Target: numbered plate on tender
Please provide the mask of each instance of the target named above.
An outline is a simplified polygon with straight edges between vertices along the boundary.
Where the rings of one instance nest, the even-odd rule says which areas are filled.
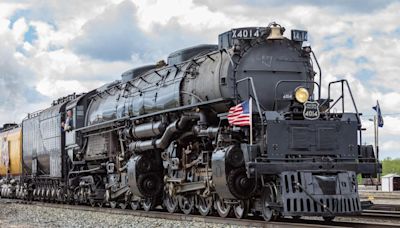
[[[251,28],[244,28],[232,29],[232,38],[235,39],[253,39],[259,37],[261,34],[261,32],[259,28],[253,27]]]
[[[293,41],[297,41],[301,42],[309,40],[308,39],[308,32],[304,30],[291,30],[291,38]]]
[[[318,102],[314,101],[308,101],[304,103],[304,107],[303,114],[304,118],[310,120],[315,120],[319,118],[320,114],[319,110],[319,106]]]

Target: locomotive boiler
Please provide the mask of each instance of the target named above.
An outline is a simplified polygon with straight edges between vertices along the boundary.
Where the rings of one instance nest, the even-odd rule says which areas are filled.
[[[205,216],[215,210],[222,218],[231,215],[241,218],[250,214],[263,216],[267,221],[283,216],[320,216],[329,221],[337,215],[360,213],[362,209],[357,188],[357,175],[374,176],[381,168],[368,147],[360,145],[362,140],[360,115],[346,79],[328,84],[328,97],[321,98],[321,70],[312,48],[303,44],[307,39],[307,31],[291,30],[291,39],[283,36],[285,29],[274,22],[266,27],[252,27],[233,29],[218,36],[218,45],[201,45],[177,51],[169,55],[167,61],[135,68],[123,73],[121,79],[84,94],[69,96],[55,102],[52,107],[23,120],[24,162],[27,171],[23,177],[28,189],[20,196],[94,205],[149,210],[159,206],[172,213],[180,211],[186,214],[197,212]],[[350,94],[349,99],[354,111],[345,110],[344,90]],[[333,97],[332,90],[338,86],[341,90],[339,97]]]

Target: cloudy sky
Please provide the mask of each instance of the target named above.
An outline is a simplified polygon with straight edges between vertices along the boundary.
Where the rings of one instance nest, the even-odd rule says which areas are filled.
[[[121,73],[132,67],[165,59],[168,53],[180,48],[202,43],[216,43],[218,34],[235,27],[252,26],[265,26],[274,20],[288,29],[305,29],[309,31],[309,42],[317,55],[323,70],[325,86],[329,81],[345,77],[350,82],[360,110],[363,114],[363,123],[367,130],[364,139],[365,143],[373,143],[372,122],[368,120],[373,117],[374,112],[371,108],[379,98],[384,115],[385,125],[380,131],[381,157],[400,157],[400,1],[372,0],[336,1],[312,0],[269,0],[135,0],[67,0],[63,1],[39,0],[22,1],[14,0],[0,0],[0,123],[9,122],[19,122],[30,112],[47,107],[53,99],[70,93],[87,91],[103,84],[120,78]]]

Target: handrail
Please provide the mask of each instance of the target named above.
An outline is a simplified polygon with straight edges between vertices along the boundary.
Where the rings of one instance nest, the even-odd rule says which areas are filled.
[[[356,112],[356,115],[358,124],[359,138],[360,140],[359,145],[363,144],[362,143],[362,135],[361,120],[359,112],[352,93],[351,89],[347,80],[345,79],[340,79],[342,80],[338,80],[330,82],[328,86],[328,97],[327,101],[331,100],[330,99],[331,93],[331,85],[339,83],[341,83],[341,95],[334,103],[330,108],[325,111],[325,113],[329,112],[334,105],[336,105],[339,100],[341,99],[342,101],[342,112],[343,114],[345,109],[344,104],[344,84],[345,84],[349,92],[349,94],[353,104],[353,106]],[[361,147],[358,148],[358,149],[360,153]]]
[[[347,80],[345,79],[340,79],[342,80],[333,81],[329,83],[328,88],[328,97],[327,101],[329,101],[331,97],[331,85],[338,83],[341,83],[341,90],[342,94],[341,95],[338,99],[339,100],[335,101],[334,105],[324,112],[328,112],[335,104],[336,106],[337,101],[342,100],[342,111],[344,114],[344,84],[345,84],[349,92],[353,105],[353,106],[355,109],[358,123],[361,125],[361,121],[359,112],[353,96],[352,93],[351,89]],[[326,102],[325,100],[324,104]]]
[[[316,62],[319,72],[319,85],[321,89],[322,86],[322,71],[318,61],[314,52],[311,49],[311,52],[313,56],[315,62]],[[319,90],[319,99],[321,96],[321,90]]]
[[[255,88],[253,78],[251,77],[247,77],[236,81],[236,85],[242,82],[246,81],[250,81],[253,94],[254,94],[254,98],[256,102],[256,105],[262,122],[263,118],[262,117],[262,113],[258,98]],[[249,96],[251,96],[250,94],[249,92]]]
[[[256,105],[259,113],[261,125],[261,129],[262,135],[264,132],[264,127],[262,111],[260,105],[256,91],[254,84],[253,78],[251,77],[247,77],[236,81],[236,88],[238,84],[245,81],[250,81],[251,87],[254,96],[255,102],[256,100]],[[261,143],[260,146],[261,153],[264,153],[264,143]],[[251,96],[250,92],[249,94],[249,98]]]

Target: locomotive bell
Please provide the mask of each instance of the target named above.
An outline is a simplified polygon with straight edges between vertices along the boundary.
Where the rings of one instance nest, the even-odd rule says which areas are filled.
[[[282,34],[284,30],[279,24],[273,23],[268,27],[270,28],[270,32],[267,38],[267,40],[272,40],[283,39],[283,34]]]

